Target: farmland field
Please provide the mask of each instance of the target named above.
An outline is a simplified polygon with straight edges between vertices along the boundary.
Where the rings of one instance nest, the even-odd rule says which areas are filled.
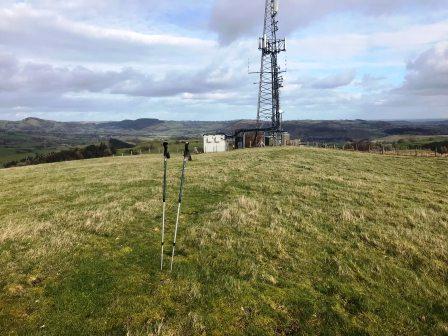
[[[209,155],[197,155],[189,165],[174,270],[169,274],[167,248],[165,271],[159,271],[160,242],[162,158],[154,155],[107,158],[0,170],[0,335],[298,335],[447,335],[448,328],[448,160],[444,158],[399,157],[309,148],[264,148]],[[167,237],[172,238],[181,158],[177,153],[169,162],[168,221]]]
[[[1,169],[2,165],[6,163],[11,161],[24,159],[29,156],[33,157],[37,154],[45,154],[53,151],[57,151],[57,149],[47,149],[35,150],[37,149],[30,150],[22,149],[4,148],[0,148],[0,167]]]

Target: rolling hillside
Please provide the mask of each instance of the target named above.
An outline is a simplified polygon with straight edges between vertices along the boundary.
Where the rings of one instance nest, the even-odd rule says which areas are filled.
[[[107,136],[119,135],[126,136],[143,136],[156,138],[165,137],[163,138],[179,137],[184,138],[200,136],[208,132],[223,132],[231,134],[237,129],[253,127],[256,122],[249,120],[217,121],[166,121],[155,119],[149,119],[127,120],[111,122],[60,122],[44,120],[36,118],[27,118],[20,121],[0,121],[0,131],[19,134],[64,136],[68,137]],[[350,140],[372,139],[392,135],[448,135],[448,120],[432,121],[377,121],[355,120],[332,120],[326,121],[300,120],[286,120],[283,127],[296,138],[300,137],[307,141],[343,142]]]
[[[448,331],[448,159],[390,157],[320,149],[267,148],[197,156],[188,166],[184,205],[181,218],[177,255],[173,273],[159,271],[162,159],[154,155],[109,158],[0,170],[0,329],[3,335],[276,335],[446,335]],[[172,238],[181,156],[174,156],[169,162],[168,238]]]
[[[7,162],[32,156],[37,153],[44,153],[62,150],[76,146],[84,146],[106,141],[113,137],[136,143],[141,141],[167,139],[198,139],[205,133],[218,132],[233,134],[235,130],[253,127],[255,121],[245,120],[223,121],[166,121],[155,119],[143,119],[108,122],[60,122],[31,118],[27,118],[20,121],[0,121],[0,167]],[[422,136],[433,136],[448,135],[448,120],[430,121],[375,121],[353,120],[317,121],[307,120],[299,121],[289,120],[284,122],[284,129],[290,133],[293,139],[301,139],[306,142],[337,143],[344,143],[349,141],[370,140],[393,136],[403,137],[407,135]]]

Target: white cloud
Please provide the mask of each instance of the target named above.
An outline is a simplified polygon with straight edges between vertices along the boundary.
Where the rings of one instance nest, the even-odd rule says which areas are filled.
[[[356,12],[364,15],[373,16],[390,15],[394,13],[401,12],[413,9],[427,9],[446,8],[447,0],[428,0],[424,1],[418,0],[341,0],[337,1],[319,0],[282,0],[280,7],[280,18],[282,30],[286,32],[291,32],[301,27],[304,27],[331,14],[347,12],[352,13]],[[243,1],[237,0],[216,0],[212,12],[210,27],[218,33],[220,40],[224,43],[229,43],[242,36],[246,36],[257,32],[255,28],[259,29],[263,22],[262,21],[265,0],[259,0]]]
[[[448,118],[448,43],[444,42],[437,45],[422,53],[413,60],[408,63],[407,72],[404,83],[400,88],[386,91],[377,94],[364,101],[363,111],[369,111],[370,117],[391,119],[396,118],[416,118],[420,119],[435,118]]]
[[[418,95],[431,96],[448,96],[448,42],[443,42],[423,53],[416,59],[408,64],[407,69],[408,71],[404,85],[399,91]]]
[[[14,50],[33,50],[34,54],[50,55],[55,53],[67,55],[72,58],[88,58],[98,60],[106,60],[111,59],[129,61],[155,55],[160,57],[162,52],[166,53],[170,50],[180,55],[185,54],[185,50],[198,52],[202,49],[212,48],[216,45],[215,41],[200,38],[174,35],[170,34],[160,34],[142,33],[126,29],[108,28],[77,21],[73,21],[53,12],[45,10],[37,10],[28,5],[20,4],[9,8],[0,9],[0,44]]]
[[[428,47],[435,43],[445,40],[448,35],[448,21],[444,21],[430,24],[421,24],[409,26],[395,31],[384,31],[380,28],[375,32],[368,34],[355,33],[335,34],[328,33],[320,35],[316,34],[312,36],[301,38],[292,38],[287,41],[288,49],[298,53],[302,59],[309,60],[323,60],[346,61],[358,56],[366,56],[367,53],[383,53],[388,52],[393,55],[395,62],[397,58],[403,63],[403,54],[411,54]],[[386,61],[381,60],[382,64]]]
[[[316,80],[311,83],[311,87],[318,89],[333,89],[346,86],[352,83],[356,76],[356,71],[352,70],[350,70],[337,74],[332,75],[322,78]]]
[[[93,70],[82,66],[70,67],[57,67],[47,64],[28,62],[19,62],[12,55],[0,54],[0,73],[2,77],[0,84],[0,106],[4,108],[19,109],[33,108],[38,109],[46,109],[49,105],[61,108],[65,102],[68,108],[72,106],[71,102],[81,100],[97,98],[101,101],[108,97],[113,101],[112,96],[117,95],[125,96],[130,101],[136,97],[154,98],[161,97],[179,97],[191,99],[223,99],[232,95],[228,90],[236,90],[243,82],[237,78],[237,74],[226,68],[206,67],[196,72],[174,73],[167,73],[161,78],[140,72],[131,68],[126,68],[116,71],[107,71]]]

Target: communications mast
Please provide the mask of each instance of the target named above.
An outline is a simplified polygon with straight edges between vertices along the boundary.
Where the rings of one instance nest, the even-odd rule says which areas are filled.
[[[260,72],[254,72],[260,76],[259,83],[259,90],[257,110],[257,121],[256,128],[238,130],[235,135],[237,147],[253,147],[261,145],[281,145],[284,133],[282,127],[282,114],[280,106],[280,90],[283,86],[283,82],[282,71],[278,62],[278,55],[282,52],[286,52],[286,46],[285,39],[280,39],[277,37],[279,4],[279,0],[266,0],[265,8],[263,36],[259,38],[259,43],[258,47],[261,52],[261,63]]]
[[[282,118],[280,106],[280,88],[283,87],[283,78],[281,75],[282,72],[278,63],[278,54],[286,51],[286,46],[285,39],[277,39],[278,25],[277,17],[279,9],[279,0],[266,0],[263,36],[259,40],[259,49],[262,53],[261,58],[258,104],[257,115],[257,128],[268,128],[277,143],[282,131]],[[268,120],[270,124],[266,125]]]

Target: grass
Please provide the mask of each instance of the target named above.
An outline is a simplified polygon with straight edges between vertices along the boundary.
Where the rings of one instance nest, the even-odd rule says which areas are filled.
[[[188,166],[184,205],[181,218],[177,255],[173,273],[159,271],[162,159],[153,155],[110,158],[0,170],[0,330],[3,335],[273,335],[446,335],[448,331],[448,161],[444,159],[382,156],[320,149],[267,148],[197,156]],[[169,163],[168,239],[172,237],[181,156],[174,156]]]

